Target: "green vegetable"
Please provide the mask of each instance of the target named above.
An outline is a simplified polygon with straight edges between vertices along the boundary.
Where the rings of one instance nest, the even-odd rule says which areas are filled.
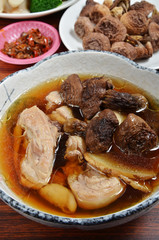
[[[62,0],[31,0],[30,8],[30,12],[39,12],[48,10],[56,7],[60,5],[61,3],[62,5]]]

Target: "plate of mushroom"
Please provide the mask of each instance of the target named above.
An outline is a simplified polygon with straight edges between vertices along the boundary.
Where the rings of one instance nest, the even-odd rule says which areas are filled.
[[[60,36],[65,46],[70,50],[86,50],[90,49],[94,50],[115,52],[128,58],[145,67],[148,67],[154,69],[159,69],[159,12],[158,14],[159,7],[159,3],[157,0],[136,2],[136,0],[96,0],[98,1],[90,0],[82,0],[77,3],[66,10],[61,19],[59,27]]]

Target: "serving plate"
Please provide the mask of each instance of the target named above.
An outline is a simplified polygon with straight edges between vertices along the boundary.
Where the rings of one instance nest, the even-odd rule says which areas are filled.
[[[86,0],[81,0],[66,10],[63,15],[60,21],[59,27],[59,31],[61,39],[64,44],[68,50],[81,50],[83,49],[82,45],[82,41],[78,37],[74,31],[74,25],[79,15],[81,10],[85,4],[86,2]],[[151,58],[148,58],[150,59],[135,61],[139,64],[145,67],[148,67],[154,69],[158,69],[159,67],[159,50],[156,54],[155,52]],[[149,0],[147,1],[155,5],[158,10],[159,10],[159,1],[155,0]],[[136,0],[131,0],[131,4],[132,4],[138,1]],[[95,2],[103,3],[103,0],[98,0]]]
[[[153,96],[158,98],[159,74],[154,70],[145,68],[136,64],[128,59],[115,53],[90,51],[75,51],[56,54],[45,59],[31,67],[15,73],[5,78],[0,84],[0,119],[13,102],[23,93],[41,83],[50,79],[57,79],[57,77],[64,76],[74,73],[87,75],[91,74],[95,75],[104,74],[128,80],[128,81],[137,85],[146,91],[150,92]],[[147,198],[136,205],[115,213],[97,217],[81,218],[69,217],[61,216],[47,212],[41,211],[35,206],[34,207],[27,204],[14,193],[12,189],[9,188],[2,174],[0,172],[0,198],[7,204],[24,216],[40,223],[54,227],[75,228],[86,229],[84,230],[106,228],[116,226],[125,223],[138,217],[150,210],[153,206],[159,202],[159,188]]]
[[[46,23],[39,21],[23,21],[15,23],[14,23],[7,26],[0,30],[0,50],[4,47],[4,44],[7,40],[7,42],[11,42],[14,41],[19,38],[21,33],[23,32],[27,32],[29,30],[33,28],[34,29],[38,28],[42,34],[43,35],[47,37],[51,37],[53,41],[51,48],[45,53],[37,57],[32,58],[28,59],[20,59],[12,58],[7,55],[4,54],[0,51],[0,61],[1,59],[3,61],[11,64],[22,65],[35,63],[43,59],[44,58],[49,56],[56,52],[59,47],[61,42],[58,31],[52,26]]]
[[[0,13],[0,18],[15,19],[28,19],[40,17],[55,13],[56,12],[60,11],[72,5],[78,1],[79,0],[65,0],[67,1],[63,1],[61,5],[55,8],[45,11],[33,13],[28,13],[18,14],[4,13]]]

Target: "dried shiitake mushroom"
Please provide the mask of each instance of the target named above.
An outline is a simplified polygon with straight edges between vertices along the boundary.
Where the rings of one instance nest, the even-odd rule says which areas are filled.
[[[114,52],[118,53],[126,57],[127,57],[132,60],[136,59],[137,55],[137,53],[135,47],[130,44],[126,42],[116,42],[112,44],[111,51]]]
[[[148,29],[148,20],[144,14],[139,11],[132,10],[128,12],[124,14],[123,14],[120,20],[123,23],[127,30],[128,34],[135,34],[142,35],[146,33]]]
[[[127,32],[125,26],[116,18],[111,16],[107,16],[103,18],[102,18],[96,26],[95,29],[96,32],[102,33],[108,37],[111,43],[120,41],[124,41]]]

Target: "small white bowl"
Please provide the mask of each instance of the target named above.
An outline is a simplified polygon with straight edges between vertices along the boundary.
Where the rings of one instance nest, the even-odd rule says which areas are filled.
[[[32,67],[17,72],[9,76],[2,81],[0,85],[0,118],[1,118],[10,105],[24,92],[40,83],[52,78],[53,78],[74,73],[81,74],[105,74],[124,79],[129,80],[129,82],[133,83],[145,90],[151,93],[154,97],[158,97],[159,76],[156,71],[144,68],[125,58],[116,54],[107,52],[85,51],[76,51],[74,52],[67,52],[59,54],[56,54],[38,63]],[[35,221],[54,227],[73,227],[83,229],[97,229],[111,227],[124,223],[139,217],[159,202],[159,190],[153,193],[145,200],[127,209],[115,213],[97,217],[87,218],[83,218],[61,217],[56,215],[50,214],[34,209],[25,203],[10,189],[8,187],[3,179],[3,176],[0,176],[0,198],[7,204],[23,215]]]

